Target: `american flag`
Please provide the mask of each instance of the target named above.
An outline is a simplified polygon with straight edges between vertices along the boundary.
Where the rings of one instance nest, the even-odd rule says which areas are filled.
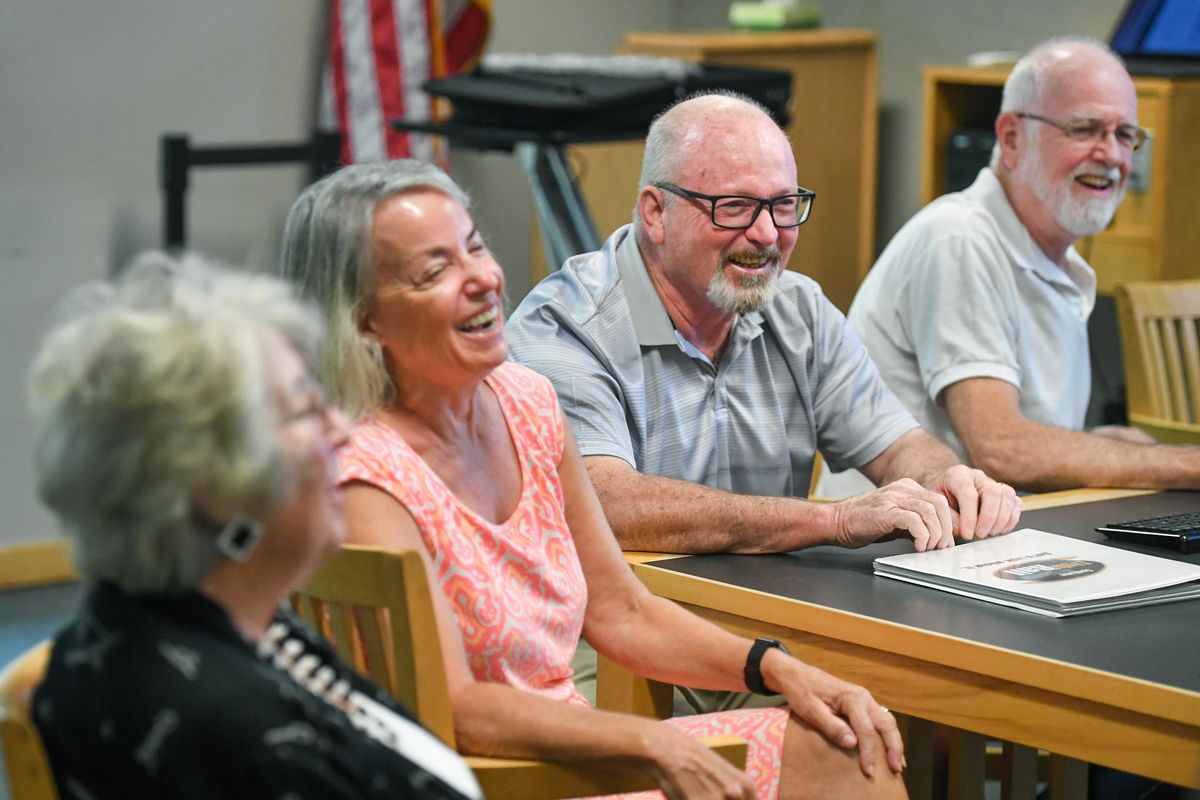
[[[429,96],[421,90],[421,84],[431,77],[441,77],[472,68],[481,54],[490,28],[491,0],[332,0],[329,47],[321,94],[323,127],[336,128],[342,135],[342,163],[363,163],[405,157],[433,160],[437,154],[431,137],[395,131],[388,123],[390,119],[429,120],[438,118],[438,110]]]

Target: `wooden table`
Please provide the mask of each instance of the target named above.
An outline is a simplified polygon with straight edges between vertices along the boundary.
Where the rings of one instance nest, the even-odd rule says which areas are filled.
[[[870,689],[880,702],[897,712],[965,731],[1189,786],[1200,787],[1200,600],[1065,619],[1053,619],[872,576],[873,558],[910,549],[912,545],[898,541],[854,551],[823,547],[778,556],[630,556],[636,574],[651,590],[740,635],[780,638],[797,657]],[[1200,508],[1200,493],[1152,493],[1127,490],[1084,490],[1027,498],[1022,525],[1097,541],[1107,541],[1090,529],[1097,523],[1152,515],[1161,509]],[[644,711],[652,699],[661,703],[661,691],[637,682],[606,686],[601,678],[601,706]],[[1035,750],[1017,747],[1017,762],[1009,765],[1026,784]],[[1064,797],[1076,795],[1083,770],[1078,763],[1062,775]],[[1169,552],[1127,547],[1172,558]],[[1200,562],[1200,554],[1173,557]]]

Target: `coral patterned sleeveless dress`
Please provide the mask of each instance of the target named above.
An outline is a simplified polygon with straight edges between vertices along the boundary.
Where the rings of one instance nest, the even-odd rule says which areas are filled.
[[[553,388],[543,376],[508,361],[484,379],[500,403],[521,468],[522,492],[512,516],[497,525],[461,504],[445,484],[390,426],[370,417],[354,427],[349,444],[339,452],[340,483],[362,481],[388,492],[414,517],[432,561],[435,576],[455,613],[475,680],[502,683],[571,703],[588,705],[572,681],[571,661],[582,629],[588,589],[565,518],[563,489],[557,470],[565,445],[562,418]],[[731,733],[749,740],[747,768],[760,798],[776,797],[786,711],[782,709],[750,709],[667,720],[693,737]]]

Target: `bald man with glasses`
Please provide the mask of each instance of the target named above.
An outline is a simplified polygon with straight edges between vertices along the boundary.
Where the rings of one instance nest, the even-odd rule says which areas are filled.
[[[955,540],[1003,533],[1015,526],[1021,507],[1014,491],[961,464],[950,449],[924,432],[887,388],[842,316],[810,278],[784,268],[815,203],[815,193],[800,186],[788,138],[762,107],[745,97],[709,93],[684,100],[657,117],[648,134],[632,224],[617,229],[597,252],[575,256],[531,291],[506,324],[512,356],[552,380],[611,527],[623,549],[684,553],[785,551],[827,544],[858,548],[883,538],[908,537],[918,551],[952,546]],[[882,488],[835,504],[805,501],[818,447],[831,465],[860,468]],[[676,694],[676,713],[779,703],[777,698],[684,689]],[[594,692],[594,660],[582,645],[575,663],[577,685]],[[763,639],[758,652],[780,644]]]
[[[868,275],[852,305],[848,318],[892,389],[927,430],[952,445],[963,459],[1001,480],[1034,491],[1090,486],[1200,489],[1200,449],[1159,445],[1139,430],[1115,425],[1083,431],[1091,384],[1087,322],[1096,297],[1096,274],[1072,246],[1077,239],[1106,229],[1125,193],[1133,156],[1149,136],[1137,123],[1137,94],[1126,69],[1106,45],[1088,38],[1053,39],[1034,48],[1016,64],[1004,87],[991,163],[966,190],[941,197],[916,215],[894,237]]]
[[[886,537],[909,536],[917,550],[950,547],[956,536],[967,539],[1008,532],[1018,520],[1021,505],[1012,490],[961,464],[949,448],[922,431],[884,384],[858,340],[813,280],[784,268],[815,203],[815,193],[798,185],[795,159],[785,134],[759,105],[730,93],[690,97],[662,114],[649,130],[633,223],[616,230],[599,251],[576,256],[534,288],[507,323],[513,357],[552,379],[611,526],[624,549],[675,552],[776,552],[826,544],[856,548]],[[858,467],[881,488],[838,503],[818,504],[804,501],[818,448],[833,467]]]

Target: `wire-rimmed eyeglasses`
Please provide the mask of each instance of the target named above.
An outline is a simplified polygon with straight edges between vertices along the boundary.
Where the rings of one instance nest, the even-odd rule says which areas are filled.
[[[689,190],[668,182],[654,183],[658,188],[676,195],[708,202],[710,206],[710,217],[713,224],[720,228],[740,230],[753,226],[764,206],[768,211],[777,228],[794,228],[804,223],[809,217],[816,192],[798,186],[796,193],[766,199],[742,195],[711,195]]]
[[[1070,139],[1077,142],[1104,142],[1111,131],[1120,146],[1132,150],[1138,150],[1150,136],[1149,132],[1139,126],[1127,123],[1111,125],[1097,119],[1087,118],[1064,123],[1041,115],[1027,112],[1015,112],[1019,118],[1038,121],[1055,127]]]

